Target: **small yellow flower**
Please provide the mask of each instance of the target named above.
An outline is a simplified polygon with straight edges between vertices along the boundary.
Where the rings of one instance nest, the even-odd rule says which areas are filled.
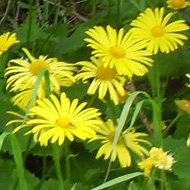
[[[123,96],[125,95],[125,91],[124,86],[126,79],[124,76],[119,75],[114,67],[108,67],[110,66],[104,67],[102,60],[103,59],[97,59],[94,57],[91,58],[92,62],[84,61],[78,62],[77,64],[82,66],[82,68],[76,76],[77,80],[82,79],[85,83],[92,79],[92,81],[88,89],[87,93],[91,95],[96,93],[97,90],[98,92],[98,98],[102,100],[106,96],[107,92],[109,93],[110,97],[110,98],[115,104],[119,104],[119,99],[118,95]]]
[[[2,53],[6,51],[13,45],[16,43],[20,43],[19,42],[16,37],[16,33],[10,34],[10,32],[6,32],[8,33],[5,33],[1,35],[0,36],[0,57]]]
[[[161,148],[159,148],[153,147],[150,151],[150,157],[153,161],[155,166],[156,167],[162,170],[171,170],[172,166],[175,162],[173,157],[172,156],[167,154],[167,152],[163,152],[165,151]]]
[[[175,162],[175,161],[172,155],[170,155],[161,148],[153,147],[149,152],[149,157],[145,160],[139,163],[139,167],[145,171],[145,176],[148,177],[150,176],[152,171],[153,167],[155,167],[161,170],[171,170],[173,165]]]
[[[180,108],[180,110],[185,112],[189,114],[190,114],[190,101],[188,100],[183,99],[181,100],[175,100],[176,105]]]
[[[138,132],[133,131],[135,130],[127,131],[127,130],[122,132],[116,145],[115,149],[113,153],[112,161],[115,161],[117,157],[118,158],[120,163],[121,168],[129,167],[131,164],[132,160],[130,150],[137,154],[138,156],[143,157],[143,156],[148,154],[148,151],[139,143],[142,143],[150,145],[150,144],[147,140],[139,138],[139,137],[143,137],[148,135],[147,134]],[[97,133],[97,135],[91,140],[97,140],[97,139],[101,140],[102,144],[102,145],[98,151],[96,157],[96,159],[100,158],[103,154],[105,160],[109,158],[111,155],[113,147],[112,146],[114,138],[116,131],[116,127],[111,119],[108,119],[107,122],[102,124],[101,127],[96,129]]]
[[[169,8],[176,10],[185,8],[189,6],[190,6],[190,2],[187,0],[168,0],[167,3]]]
[[[147,8],[144,13],[142,13],[138,16],[136,20],[133,20],[131,24],[133,27],[130,31],[135,39],[141,41],[143,41],[147,43],[147,50],[153,53],[153,54],[157,54],[159,50],[164,53],[168,53],[175,50],[180,46],[184,45],[184,44],[183,40],[187,40],[188,38],[186,35],[179,33],[184,31],[189,30],[189,25],[185,24],[186,20],[180,20],[174,21],[168,24],[169,21],[174,14],[175,13],[171,13],[167,14],[164,18],[164,8],[162,7],[161,9],[157,8],[154,10],[150,9],[152,8]]]
[[[86,38],[85,41],[88,42],[88,46],[94,49],[95,50],[91,53],[96,57],[101,57],[104,64],[104,68],[109,66],[111,68],[115,67],[119,75],[125,75],[129,77],[130,78],[134,75],[141,76],[147,73],[148,71],[147,65],[148,66],[152,66],[152,64],[153,60],[148,56],[153,55],[145,50],[143,49],[146,47],[146,43],[138,42],[132,38],[131,34],[129,33],[124,34],[124,30],[122,27],[118,32],[110,26],[108,25],[105,30],[102,26],[95,26],[86,32],[91,38]]]

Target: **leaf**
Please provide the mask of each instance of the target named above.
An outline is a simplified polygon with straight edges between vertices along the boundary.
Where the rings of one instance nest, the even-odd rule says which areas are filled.
[[[103,184],[92,189],[90,190],[99,190],[104,189],[106,188],[122,182],[127,181],[133,178],[144,174],[140,172],[136,172],[136,173],[127,174],[116,178],[109,181],[105,183],[103,183]]]
[[[13,185],[14,181],[15,180],[10,180],[10,178],[13,173],[14,167],[14,163],[10,160],[0,159],[0,189],[9,189],[9,187]]]
[[[57,46],[57,50],[61,52],[60,53],[65,54],[78,49],[84,46],[85,43],[84,39],[86,36],[85,32],[87,29],[87,27],[78,27],[70,37],[64,38],[62,40]],[[61,48],[61,51],[60,50]]]

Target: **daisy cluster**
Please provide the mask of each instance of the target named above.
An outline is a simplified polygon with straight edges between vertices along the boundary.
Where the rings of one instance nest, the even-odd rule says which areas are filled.
[[[98,98],[104,102],[110,99],[116,105],[122,102],[127,93],[125,87],[128,80],[132,80],[133,76],[143,76],[148,72],[150,67],[154,65],[153,55],[160,53],[169,53],[179,48],[188,38],[183,32],[189,30],[189,26],[182,20],[170,21],[174,13],[165,14],[164,7],[152,9],[148,8],[135,19],[131,23],[131,28],[126,32],[123,27],[118,31],[109,25],[105,27],[99,26],[94,26],[85,33],[89,36],[85,39],[88,47],[92,49],[91,58],[87,61],[80,61],[76,63],[69,63],[60,61],[56,58],[50,58],[46,55],[42,55],[35,57],[27,48],[22,48],[26,58],[11,59],[5,71],[5,76],[7,79],[7,90],[16,94],[12,99],[14,104],[26,112],[30,108],[27,119],[24,124],[22,115],[12,113],[21,119],[9,121],[7,125],[17,123],[21,124],[13,130],[16,132],[23,128],[29,128],[25,135],[34,134],[34,141],[40,143],[41,146],[48,146],[49,143],[57,143],[61,146],[66,140],[73,141],[77,138],[84,140],[88,139],[91,141],[98,140],[102,143],[95,158],[100,158],[103,154],[105,159],[112,157],[112,161],[119,160],[121,167],[127,167],[131,165],[132,161],[131,151],[142,158],[150,153],[143,145],[151,145],[148,140],[141,138],[147,136],[147,133],[137,132],[133,129],[121,132],[119,139],[114,150],[112,146],[117,127],[113,120],[109,119],[105,122],[100,119],[101,115],[99,109],[91,107],[87,107],[87,102],[80,103],[78,98],[71,101],[67,96],[66,93],[61,91],[61,87],[65,86],[69,87],[73,84],[80,81],[90,84],[86,94],[93,95],[98,93]],[[161,169],[170,169],[174,160],[160,149],[154,149],[154,151],[161,152],[168,165],[161,165],[159,161],[155,161],[155,156],[151,156],[151,165],[148,170],[148,176],[153,165]],[[1,36],[2,49],[0,49],[0,54],[7,50],[12,45],[19,42],[14,34],[7,33]],[[171,8],[176,7],[177,1],[167,1]],[[35,100],[33,99],[34,89],[37,89]],[[45,74],[41,78],[39,77],[43,70]],[[142,168],[148,167],[141,163]],[[184,4],[182,7],[190,5]],[[153,154],[153,149],[150,154]]]

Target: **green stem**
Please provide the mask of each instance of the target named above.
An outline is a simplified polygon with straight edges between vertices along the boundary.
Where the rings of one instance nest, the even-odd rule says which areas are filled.
[[[24,170],[24,166],[22,157],[22,153],[20,145],[18,140],[15,134],[12,134],[10,135],[11,139],[11,145],[13,153],[13,157],[16,165],[16,169],[19,182],[20,189],[24,190],[28,190],[27,183],[25,177]]]
[[[61,155],[60,151],[60,147],[56,144],[54,142],[53,147],[53,157],[55,166],[56,172],[58,178],[59,184],[59,190],[64,190],[64,186],[62,174],[61,170],[60,159]]]
[[[171,128],[178,120],[182,115],[179,111],[179,113],[177,115],[168,126],[164,132],[163,135],[166,135],[167,133]]]
[[[65,154],[66,168],[66,172],[67,182],[70,183],[71,174],[70,169],[70,163],[69,148],[69,144],[68,140],[65,144]]]

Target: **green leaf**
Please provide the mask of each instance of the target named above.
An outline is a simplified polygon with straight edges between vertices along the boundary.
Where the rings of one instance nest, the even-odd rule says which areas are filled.
[[[108,187],[112,186],[116,184],[121,183],[125,181],[127,181],[135,177],[143,175],[144,174],[140,172],[136,172],[136,173],[127,174],[116,178],[109,181],[105,183],[103,183],[103,184],[92,189],[90,190],[99,190],[104,189]]]

